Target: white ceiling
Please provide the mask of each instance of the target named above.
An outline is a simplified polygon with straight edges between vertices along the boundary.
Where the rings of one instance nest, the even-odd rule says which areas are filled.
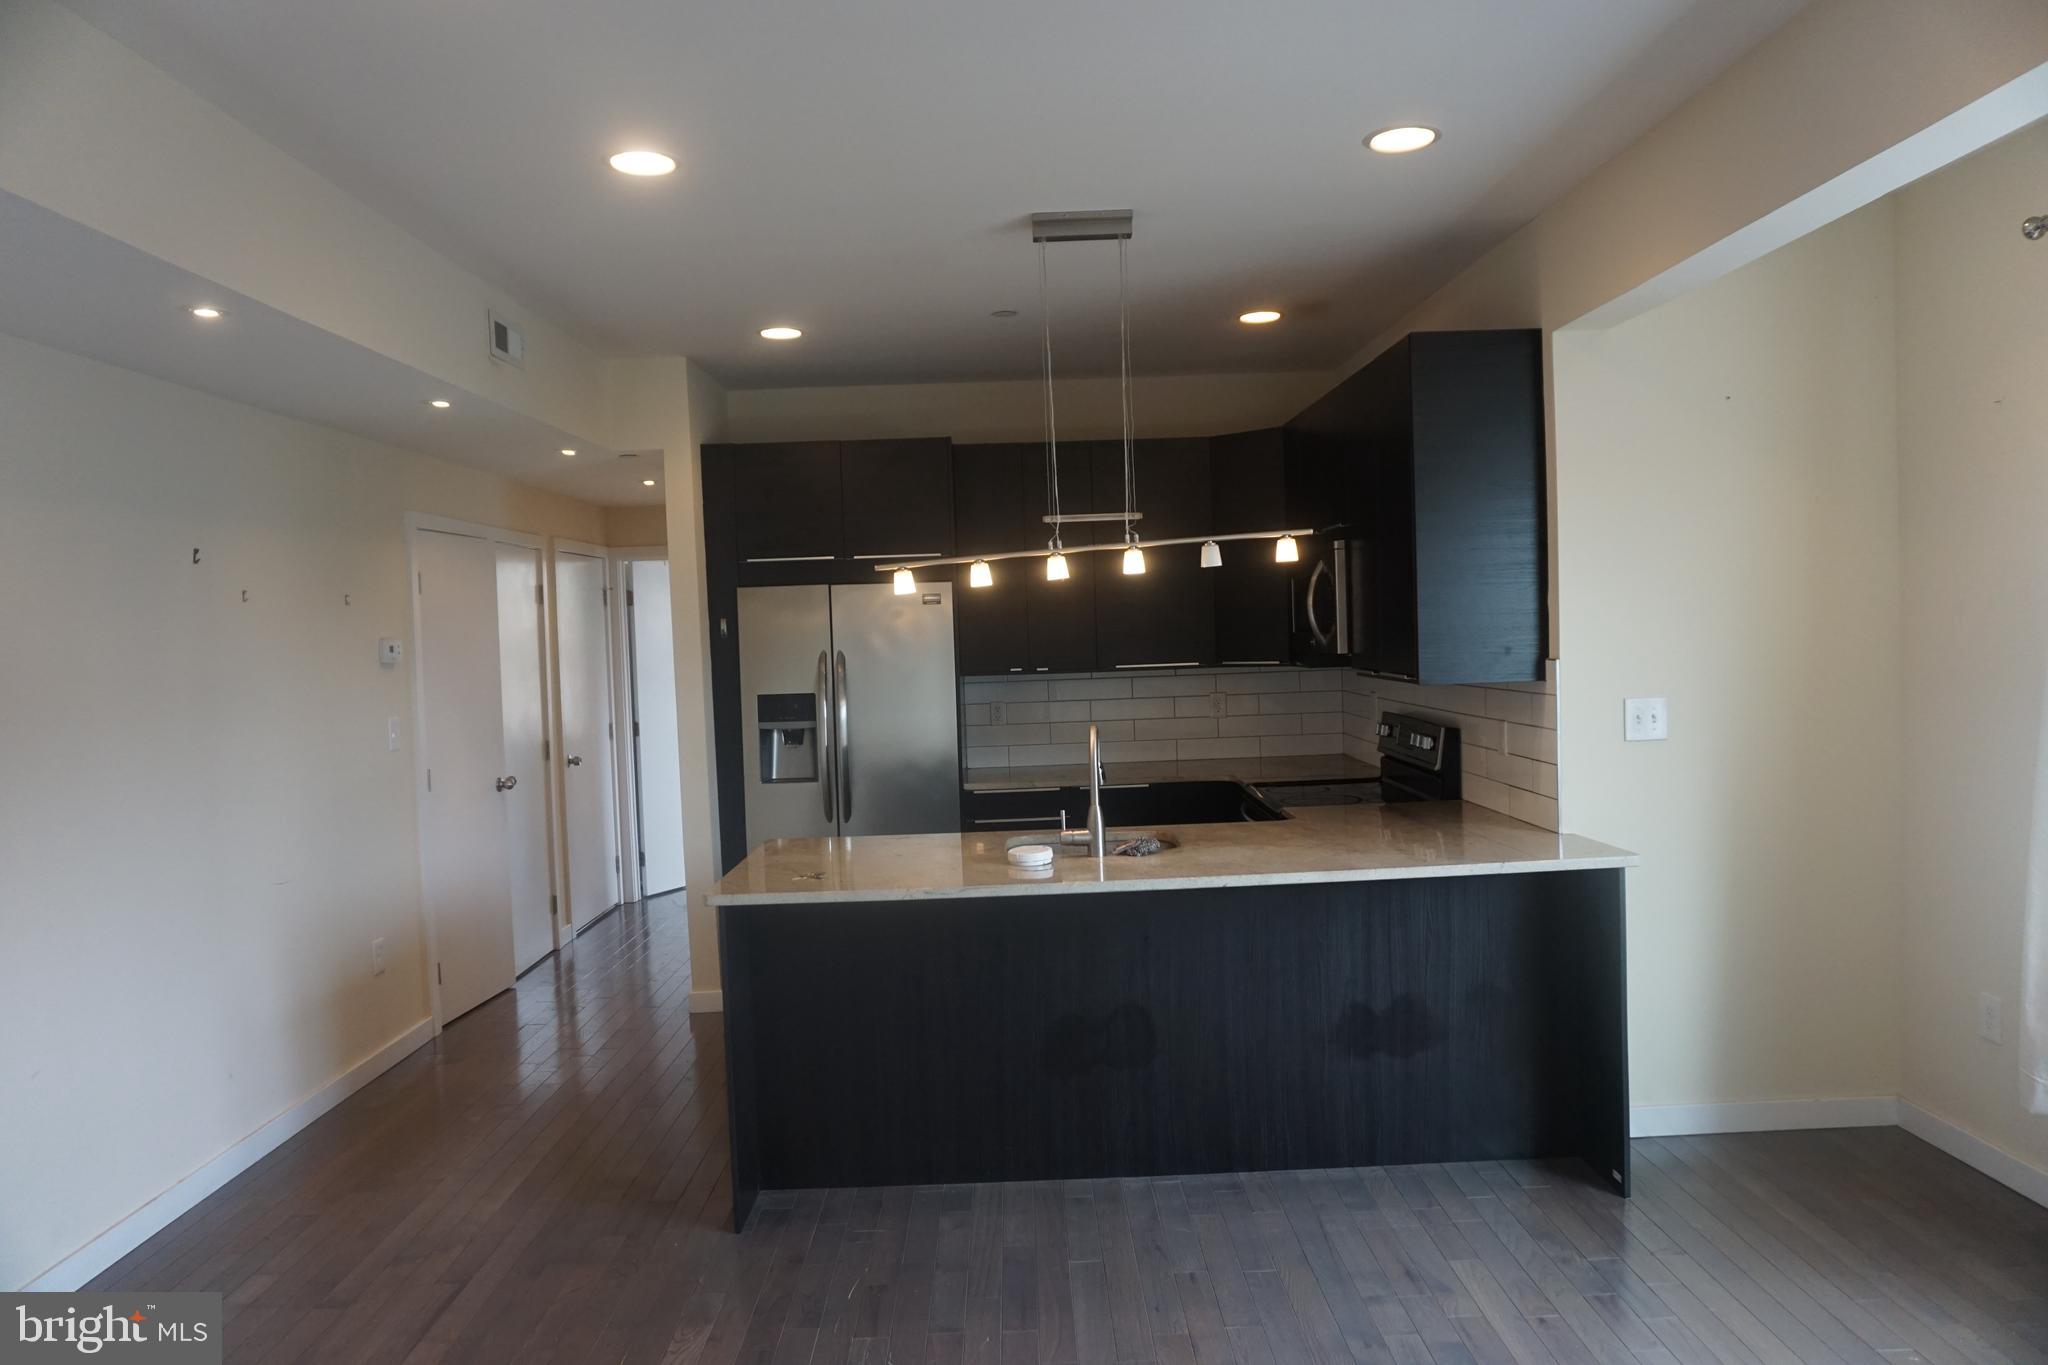
[[[1334,365],[1692,93],[1798,9],[1800,0],[1130,0],[1111,6],[1088,0],[761,0],[712,6],[659,0],[68,0],[79,13],[323,174],[610,353],[686,353],[732,387],[1026,377],[1036,372],[1035,260],[1022,219],[1035,210],[1132,208],[1138,217],[1131,257],[1136,367],[1152,373],[1319,368]],[[1062,373],[1112,368],[1113,247],[1054,247],[1055,343]],[[682,168],[664,181],[627,181],[604,166],[607,153],[637,143],[669,149]],[[1400,121],[1440,126],[1440,146],[1402,159],[1364,152],[1362,136]],[[1236,313],[1265,304],[1289,315],[1271,328],[1241,328]],[[805,339],[778,347],[755,337],[763,324],[801,325]]]
[[[521,483],[605,505],[663,503],[660,462],[598,448],[537,420],[467,393],[256,301],[232,294],[141,251],[6,192],[0,194],[0,317],[13,335],[281,414],[492,471]],[[229,315],[218,323],[198,323],[185,310],[197,300],[225,306]],[[428,399],[445,396],[455,405],[443,413],[428,406]],[[565,445],[579,450],[573,459],[558,454]]]

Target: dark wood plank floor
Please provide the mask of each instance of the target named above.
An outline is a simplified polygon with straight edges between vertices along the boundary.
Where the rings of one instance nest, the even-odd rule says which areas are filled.
[[[768,1195],[745,1237],[730,1235],[719,1019],[687,1014],[689,970],[681,904],[669,897],[615,915],[108,1270],[100,1287],[214,1289],[226,1293],[228,1358],[253,1362],[659,1362],[665,1365],[1444,1365],[1986,1365],[2048,1362],[2048,1213],[1895,1129],[1637,1141],[1634,1200],[1624,1204],[1569,1169],[1494,1163],[1166,1179],[821,1191]]]

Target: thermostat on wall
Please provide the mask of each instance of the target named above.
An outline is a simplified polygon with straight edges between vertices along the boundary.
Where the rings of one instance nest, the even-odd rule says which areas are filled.
[[[394,638],[381,638],[378,644],[378,659],[381,666],[393,668],[403,657],[402,641]]]

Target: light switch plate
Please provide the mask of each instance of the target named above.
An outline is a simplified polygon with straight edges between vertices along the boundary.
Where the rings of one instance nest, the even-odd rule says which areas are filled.
[[[387,964],[386,949],[386,941],[383,937],[373,938],[371,945],[371,970],[373,975],[381,975],[385,972]]]
[[[1666,740],[1669,735],[1668,698],[1630,698],[1625,701],[1625,740],[1630,742]]]
[[[1978,1034],[1984,1041],[1997,1045],[2003,1043],[2002,1014],[2002,999],[1988,992],[1980,992],[1978,998]]]
[[[378,660],[381,667],[394,667],[403,658],[403,646],[401,640],[386,637],[379,640]]]

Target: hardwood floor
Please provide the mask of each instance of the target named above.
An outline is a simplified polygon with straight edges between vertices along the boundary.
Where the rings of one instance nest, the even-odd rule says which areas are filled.
[[[1634,1199],[1624,1204],[1574,1170],[1506,1164],[768,1194],[744,1238],[724,1231],[729,1199],[719,1019],[687,1014],[689,976],[682,908],[675,897],[625,908],[180,1219],[96,1280],[97,1286],[224,1291],[228,1359],[255,1362],[659,1362],[663,1365],[1619,1365],[1984,1365],[2048,1362],[2048,1213],[1894,1128],[1636,1141]]]

